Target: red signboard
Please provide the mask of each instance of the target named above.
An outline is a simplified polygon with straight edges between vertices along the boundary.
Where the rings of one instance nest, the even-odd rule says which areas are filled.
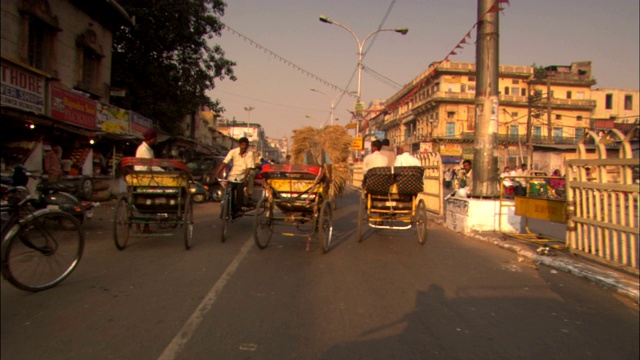
[[[96,130],[96,101],[89,99],[82,96],[58,87],[52,84],[50,87],[50,105],[51,117],[73,125],[92,130]]]

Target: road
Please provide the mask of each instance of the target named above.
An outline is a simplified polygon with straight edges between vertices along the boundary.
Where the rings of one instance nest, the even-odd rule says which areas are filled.
[[[268,249],[259,250],[251,240],[252,218],[245,217],[232,224],[231,240],[219,242],[218,203],[196,204],[194,247],[185,251],[181,236],[133,238],[125,250],[117,251],[111,237],[113,202],[98,208],[94,219],[86,225],[87,243],[84,258],[75,272],[58,287],[39,293],[28,293],[15,289],[3,279],[1,286],[1,359],[446,359],[638,359],[639,353],[638,306],[584,279],[519,260],[515,254],[431,224],[426,245],[419,245],[415,231],[368,231],[362,244],[355,240],[358,193],[349,191],[339,202],[334,222],[334,247],[325,255],[315,242],[307,252],[304,239],[275,235]]]

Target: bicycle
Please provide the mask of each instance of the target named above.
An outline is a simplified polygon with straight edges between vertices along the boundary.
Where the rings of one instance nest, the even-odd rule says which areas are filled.
[[[3,195],[2,207],[1,246],[1,272],[3,277],[14,286],[22,290],[36,292],[51,288],[59,284],[75,270],[83,254],[85,240],[79,221],[71,215],[56,209],[47,209],[33,210],[28,203],[29,197],[26,188],[8,188],[5,200]]]
[[[245,212],[250,211],[255,209],[255,207],[250,207],[248,208],[243,206],[244,211],[240,213],[239,217],[234,218],[233,213],[234,201],[235,201],[232,190],[232,186],[228,183],[237,183],[228,180],[219,178],[218,181],[223,188],[223,193],[220,204],[221,209],[220,212],[220,217],[222,226],[221,235],[221,242],[225,242],[228,236],[228,227],[231,222],[243,216]],[[239,182],[236,184],[240,184]]]

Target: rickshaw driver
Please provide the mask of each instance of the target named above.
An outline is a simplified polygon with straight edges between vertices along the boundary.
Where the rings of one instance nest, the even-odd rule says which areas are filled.
[[[239,147],[230,150],[225,158],[216,171],[216,177],[219,177],[223,170],[231,163],[232,167],[228,174],[227,178],[229,186],[231,186],[232,193],[234,197],[232,218],[236,218],[242,215],[242,207],[244,204],[244,189],[249,173],[255,166],[253,152],[248,150],[249,146],[249,140],[245,137],[239,138]]]

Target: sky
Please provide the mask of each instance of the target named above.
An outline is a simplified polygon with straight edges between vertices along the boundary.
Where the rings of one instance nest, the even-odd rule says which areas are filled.
[[[433,62],[443,60],[472,28],[471,41],[448,60],[455,62],[474,62],[478,0],[228,0],[222,21],[229,27],[211,41],[222,46],[226,58],[236,62],[234,69],[237,80],[217,80],[215,88],[208,92],[209,97],[219,100],[225,110],[222,117],[261,124],[269,137],[291,137],[293,130],[307,126],[320,127],[328,124],[332,100],[335,105],[335,124],[346,125],[350,120],[356,97],[341,96],[343,90],[356,93],[357,89],[358,43],[353,35],[341,27],[319,21],[321,14],[351,29],[362,43],[369,34],[380,28],[409,28],[407,35],[384,30],[368,38],[363,47],[364,63],[360,87],[362,102],[368,104],[375,99],[386,100],[415,78]],[[640,89],[640,12],[638,0],[511,0],[500,15],[500,65],[569,65],[575,61],[592,61],[592,75],[598,83],[592,88],[614,88],[636,90]]]

